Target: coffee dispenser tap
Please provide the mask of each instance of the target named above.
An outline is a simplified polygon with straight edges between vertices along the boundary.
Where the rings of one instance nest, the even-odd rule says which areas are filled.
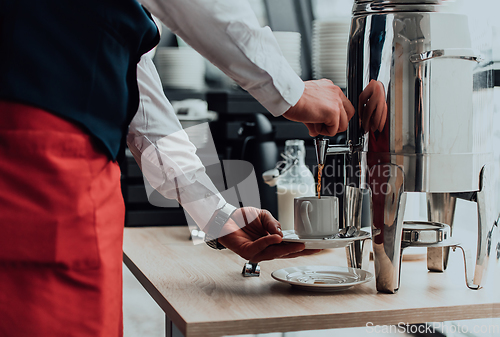
[[[361,140],[359,145],[353,146],[350,139],[346,144],[334,144],[330,145],[329,140],[320,135],[314,138],[314,142],[316,153],[317,161],[319,165],[324,165],[326,160],[326,156],[329,155],[343,154],[350,155],[362,149]]]

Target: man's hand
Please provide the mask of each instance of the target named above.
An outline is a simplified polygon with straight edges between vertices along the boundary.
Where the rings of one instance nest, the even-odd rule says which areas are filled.
[[[334,85],[330,80],[324,79],[320,80],[306,81],[303,95],[296,104],[283,114],[284,117],[290,120],[304,123],[308,128],[310,136],[315,137],[319,135],[333,136],[339,132],[347,131],[348,122],[355,113],[354,107],[346,97],[338,86]]]
[[[290,243],[282,242],[282,235],[280,224],[267,210],[263,210],[252,207],[243,207],[235,211],[228,222],[224,226],[223,231],[227,232],[232,231],[232,232],[219,238],[218,241],[227,248],[253,263],[278,258],[289,258],[313,254],[321,250],[305,250],[305,245],[301,243]]]

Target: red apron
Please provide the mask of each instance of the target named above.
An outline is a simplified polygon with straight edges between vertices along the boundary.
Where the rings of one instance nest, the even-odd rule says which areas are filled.
[[[122,246],[124,215],[124,206],[120,188],[120,168],[93,144],[93,138],[76,125],[43,110],[19,104],[0,101],[0,336],[51,336],[100,336],[113,337],[122,335]]]

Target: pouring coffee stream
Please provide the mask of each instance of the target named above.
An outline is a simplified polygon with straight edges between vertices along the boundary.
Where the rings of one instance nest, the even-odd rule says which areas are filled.
[[[318,171],[317,176],[318,174],[317,189],[317,194],[319,200],[321,197],[321,185],[322,173],[324,166],[324,164],[318,164]]]

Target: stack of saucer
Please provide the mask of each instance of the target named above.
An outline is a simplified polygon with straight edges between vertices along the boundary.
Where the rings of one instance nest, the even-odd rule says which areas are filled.
[[[300,76],[302,72],[301,63],[301,35],[297,32],[293,32],[277,31],[273,32],[283,54],[285,58],[288,62],[294,71]]]
[[[347,56],[348,42],[350,30],[350,19],[346,18],[340,18],[333,20],[315,20],[313,23],[313,39],[312,44],[313,66],[313,77],[316,79],[325,78],[329,79],[342,88],[346,88],[346,78]]]
[[[203,57],[190,47],[162,47],[157,49],[154,61],[164,87],[184,89],[193,89],[198,90],[203,88],[205,84],[205,65]]]

